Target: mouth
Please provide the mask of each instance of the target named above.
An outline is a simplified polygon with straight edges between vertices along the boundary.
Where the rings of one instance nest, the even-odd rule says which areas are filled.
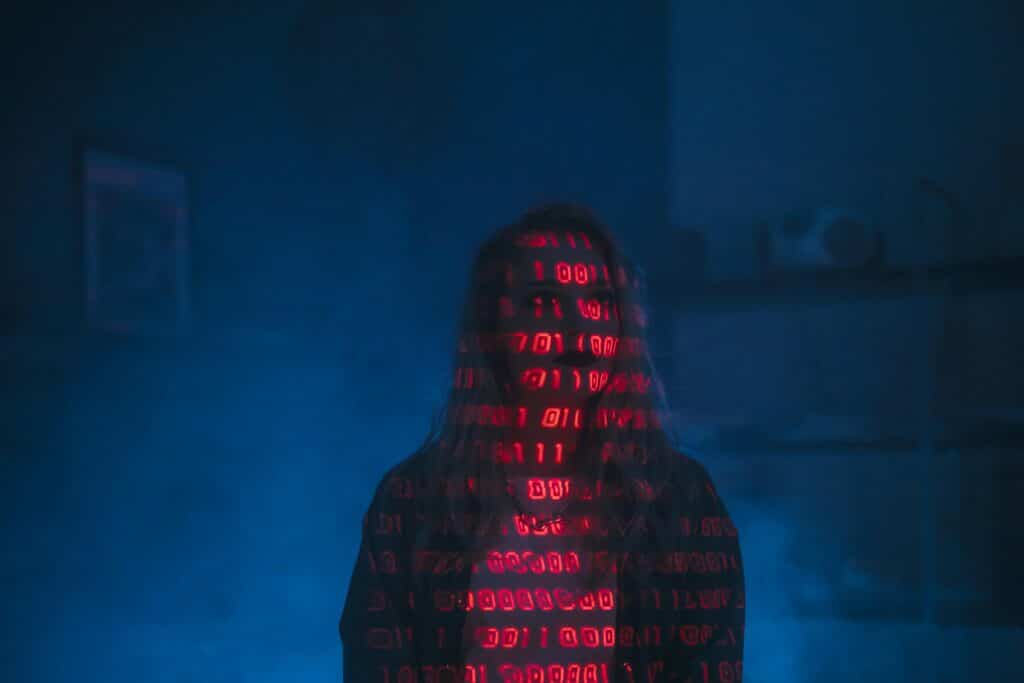
[[[586,367],[591,365],[597,360],[597,356],[589,351],[569,351],[558,356],[553,359],[555,363],[572,367]]]

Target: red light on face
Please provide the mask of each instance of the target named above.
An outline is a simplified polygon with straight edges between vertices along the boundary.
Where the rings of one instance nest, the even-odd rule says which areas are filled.
[[[547,376],[547,371],[540,368],[533,368],[525,370],[522,377],[522,384],[530,389],[539,389],[544,386]]]
[[[533,344],[531,350],[534,354],[546,354],[550,352],[551,348],[551,334],[542,332],[534,335]]]
[[[618,393],[629,392],[646,393],[651,381],[641,373],[617,373],[613,376],[607,371],[592,370],[582,373],[577,369],[572,369],[572,390],[579,391],[585,386],[589,392],[600,392],[611,381],[610,391]],[[558,390],[561,386],[561,369],[528,368],[521,373],[520,384],[530,390],[536,391],[549,386],[553,390]],[[473,373],[468,369],[458,369],[456,375],[456,388],[468,388],[472,386]]]
[[[461,351],[492,352],[502,350],[515,354],[531,353],[535,355],[547,355],[553,352],[560,354],[565,352],[565,340],[562,332],[533,332],[516,331],[499,334],[481,334],[462,342]],[[602,335],[581,333],[575,336],[574,348],[582,353],[587,347],[596,355],[603,357],[612,357],[617,354],[620,338],[613,335]],[[641,352],[642,346],[639,339],[632,337],[624,338],[626,355],[635,355]]]
[[[542,416],[541,425],[542,427],[553,428],[558,426],[559,419],[561,412],[558,408],[546,408]]]
[[[639,393],[648,393],[652,378],[639,371],[627,372],[623,371],[611,376],[608,371],[589,370],[584,373],[574,368],[571,372],[573,379],[572,388],[577,391],[585,384],[590,391],[600,391],[607,383],[611,383],[610,391],[618,393],[632,392]],[[520,384],[529,389],[534,390],[550,387],[553,391],[561,388],[562,369],[557,367],[550,368],[534,367],[524,369],[520,376]],[[455,368],[452,386],[457,389],[471,389],[481,386],[495,386],[493,374],[488,368],[461,366]],[[558,346],[558,334],[552,336]]]
[[[550,241],[547,234],[539,232],[526,232],[517,236],[514,243],[517,247],[536,248],[545,247],[549,245]]]
[[[558,234],[555,230],[527,231],[517,235],[514,241],[515,246],[522,248],[560,248]],[[567,247],[574,249],[593,249],[592,244],[586,232],[575,232],[565,231],[561,233]]]
[[[577,299],[577,305],[580,315],[586,319],[593,320],[600,320],[602,314],[600,302],[595,299],[589,300]]]
[[[555,407],[548,407],[544,409],[541,417],[540,426],[547,429],[563,428],[569,428],[577,430],[582,429],[583,417],[584,417],[582,408]]]

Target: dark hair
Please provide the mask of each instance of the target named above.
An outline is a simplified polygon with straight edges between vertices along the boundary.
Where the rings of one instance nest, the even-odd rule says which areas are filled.
[[[642,526],[654,497],[650,487],[668,482],[668,469],[677,455],[677,436],[668,413],[664,390],[654,369],[645,338],[646,315],[644,274],[630,262],[612,233],[590,208],[572,202],[547,203],[528,210],[514,223],[502,227],[480,246],[473,264],[458,330],[458,342],[451,371],[461,367],[484,368],[471,387],[451,385],[446,401],[433,416],[431,427],[418,452],[428,458],[424,485],[427,519],[447,518],[462,534],[475,535],[491,528],[502,509],[493,503],[505,500],[504,496],[487,497],[483,490],[472,491],[468,483],[473,477],[478,483],[503,481],[503,464],[489,452],[476,453],[478,443],[487,443],[486,437],[499,435],[503,429],[458,419],[461,409],[468,405],[510,406],[510,378],[504,351],[472,345],[472,339],[493,332],[498,321],[498,300],[507,285],[505,270],[521,240],[552,230],[584,232],[603,253],[610,273],[624,273],[624,278],[611,277],[621,315],[621,339],[634,338],[639,344],[627,359],[621,351],[615,355],[612,377],[621,372],[640,373],[650,380],[643,391],[609,391],[612,381],[585,401],[586,421],[575,456],[583,459],[583,466],[598,472],[598,478],[622,492],[622,501],[594,495],[591,501],[572,499],[565,513],[567,517],[586,508],[611,528],[626,529],[627,542],[650,544],[641,540]],[[615,409],[621,415],[642,411],[648,424],[639,430],[632,419],[625,420],[626,426],[605,429],[606,435],[599,435],[592,422],[597,409]],[[420,542],[429,534],[429,525],[419,530]],[[457,496],[450,486],[454,483],[462,489]],[[584,543],[597,543],[596,539],[585,539]]]

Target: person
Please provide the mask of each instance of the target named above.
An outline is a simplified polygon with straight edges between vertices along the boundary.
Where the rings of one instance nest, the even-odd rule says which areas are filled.
[[[738,533],[704,465],[680,449],[646,342],[643,272],[629,262],[612,233],[588,206],[561,202],[538,205],[488,238],[477,252],[461,317],[449,394],[418,450],[384,473],[365,512],[359,549],[339,622],[345,682],[418,683],[453,681],[472,683],[656,683],[660,681],[722,683],[741,680],[745,621],[744,575]]]

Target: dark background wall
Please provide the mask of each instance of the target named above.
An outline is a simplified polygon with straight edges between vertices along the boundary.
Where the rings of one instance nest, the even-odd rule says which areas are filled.
[[[5,584],[10,587],[4,660],[14,679],[271,680],[339,676],[337,627],[364,508],[379,476],[416,446],[444,389],[469,260],[478,241],[538,200],[581,198],[639,244],[667,214],[667,9],[664,4],[530,4],[502,9],[478,3],[336,2],[116,4],[26,3],[3,23],[3,283]],[[83,291],[74,155],[82,141],[186,170],[192,195],[192,335],[173,341],[110,338],[81,332]]]
[[[708,277],[740,282],[692,295],[666,281],[663,293],[672,328],[670,383],[686,436],[734,497],[732,514],[744,523],[755,631],[746,661],[752,680],[955,680],[1020,669],[1004,649],[1021,640],[1019,631],[998,626],[1019,623],[1024,604],[1018,582],[1021,472],[1021,285],[1024,105],[1016,75],[1023,61],[1019,7],[1006,2],[890,2],[820,3],[793,1],[779,4],[726,2],[707,7],[672,2],[670,53],[670,224],[705,237]],[[889,275],[869,275],[846,285],[811,278],[775,288],[760,282],[754,233],[823,208],[852,208],[884,235]],[[1016,258],[1003,267],[955,268],[955,264]]]
[[[755,222],[777,220],[791,212],[822,206],[853,206],[869,214],[887,234],[890,260],[903,264],[990,256],[1024,251],[1019,231],[1004,216],[1020,194],[1023,97],[1015,82],[1022,56],[1019,7],[1011,2],[849,2],[824,4],[796,0],[778,5],[723,2],[710,9],[672,2],[671,79],[672,223],[708,229],[714,271],[722,275],[749,275],[753,258],[749,230]],[[925,177],[956,196],[966,212],[961,225],[950,228],[940,202],[916,184]]]

